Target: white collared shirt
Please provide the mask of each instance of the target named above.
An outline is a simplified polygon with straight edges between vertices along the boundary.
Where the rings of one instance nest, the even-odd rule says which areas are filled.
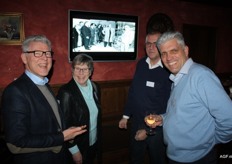
[[[160,58],[159,60],[155,65],[151,65],[151,61],[149,57],[147,57],[146,62],[148,63],[149,67],[149,69],[153,69],[159,67],[159,66],[163,68],[163,65]]]

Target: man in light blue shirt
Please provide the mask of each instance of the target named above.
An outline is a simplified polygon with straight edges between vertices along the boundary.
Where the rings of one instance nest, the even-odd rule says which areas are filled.
[[[219,143],[226,143],[232,140],[232,102],[222,86],[219,79],[216,76],[211,70],[204,66],[196,63],[189,57],[189,50],[185,43],[182,35],[178,32],[168,32],[161,35],[157,42],[157,46],[160,52],[162,61],[171,73],[170,78],[173,82],[171,94],[168,102],[167,111],[165,114],[156,116],[156,122],[152,127],[163,125],[164,140],[167,145],[167,155],[170,160],[170,164],[187,163],[202,164],[217,163],[217,157],[213,147]]]

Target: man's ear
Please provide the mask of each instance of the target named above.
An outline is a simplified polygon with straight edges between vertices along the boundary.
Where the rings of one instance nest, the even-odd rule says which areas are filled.
[[[27,62],[27,58],[24,52],[23,54],[22,52],[21,57],[22,61],[25,65]]]

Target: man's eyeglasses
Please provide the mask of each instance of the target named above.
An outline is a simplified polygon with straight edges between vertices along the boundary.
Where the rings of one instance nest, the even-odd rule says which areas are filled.
[[[89,72],[89,68],[81,68],[83,69],[76,67],[75,68],[74,67],[75,71],[86,73]]]
[[[156,42],[147,42],[145,43],[146,47],[156,46]]]
[[[47,58],[52,58],[54,53],[53,51],[41,51],[35,50],[37,51],[27,51],[23,53],[33,53],[35,57],[42,57],[44,53]]]

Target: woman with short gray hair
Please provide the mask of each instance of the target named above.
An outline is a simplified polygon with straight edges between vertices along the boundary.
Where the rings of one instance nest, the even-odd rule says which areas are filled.
[[[74,142],[70,142],[68,145],[70,153],[70,161],[74,161],[76,163],[88,164],[92,164],[97,154],[99,160],[101,159],[100,150],[100,142],[101,136],[100,132],[101,126],[101,118],[100,95],[100,90],[96,83],[90,80],[92,74],[94,69],[93,63],[93,59],[89,55],[81,53],[74,58],[72,62],[72,79],[66,84],[61,87],[58,93],[57,97],[60,102],[61,107],[64,113],[66,126],[70,126],[87,125],[87,133],[75,138]]]

